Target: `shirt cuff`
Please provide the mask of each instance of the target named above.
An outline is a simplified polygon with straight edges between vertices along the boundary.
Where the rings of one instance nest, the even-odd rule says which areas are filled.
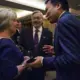
[[[42,67],[43,65],[43,61],[44,57],[42,57],[41,61]]]

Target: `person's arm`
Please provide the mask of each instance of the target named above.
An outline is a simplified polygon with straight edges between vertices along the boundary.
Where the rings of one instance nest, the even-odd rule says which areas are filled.
[[[23,61],[24,59],[23,55],[15,45],[9,42],[10,43],[6,42],[8,43],[3,42],[5,43],[1,46],[1,49],[0,47],[1,53],[0,58],[4,61],[5,59],[5,62],[2,62],[2,66],[1,64],[2,68],[1,66],[2,70],[1,68],[1,74],[4,76],[2,77],[6,76],[4,77],[8,79],[14,78],[18,75],[20,75],[18,74],[22,72],[22,70],[24,70],[26,66],[26,62],[25,61],[27,60]],[[11,73],[11,74],[10,75],[10,73]]]
[[[58,35],[59,39],[58,37],[59,41],[59,45],[58,45],[62,52],[60,52],[61,55],[54,57],[44,57],[43,62],[43,66],[46,68],[50,68],[48,69],[52,68],[51,69],[55,67],[56,68],[61,68],[59,67],[64,68],[66,68],[71,67],[75,65],[80,64],[80,53],[79,55],[80,51],[80,45],[79,44],[77,31],[76,31],[74,23],[70,23],[73,21],[69,21],[69,20],[65,22],[59,22],[58,26],[59,24],[58,29],[58,33],[59,37]]]
[[[17,67],[18,69],[18,73],[20,74],[26,67],[27,69],[27,61],[31,58],[27,56],[24,56],[24,62],[23,60],[22,64],[18,65]]]
[[[0,74],[4,80],[9,79],[7,80],[11,80],[18,74],[18,70],[15,64],[14,64],[10,61],[6,59],[4,59],[0,57]]]
[[[0,58],[0,73],[2,77],[2,78],[6,79],[11,80],[19,76],[22,71],[26,68],[26,64],[24,62],[20,65],[17,66],[10,61],[6,59]]]

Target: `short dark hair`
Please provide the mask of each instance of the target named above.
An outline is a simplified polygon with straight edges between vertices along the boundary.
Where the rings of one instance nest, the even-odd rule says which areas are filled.
[[[69,11],[69,5],[67,0],[46,0],[45,4],[46,2],[46,5],[48,1],[51,1],[52,4],[55,5],[58,3],[60,3],[62,5],[62,9],[68,11]]]

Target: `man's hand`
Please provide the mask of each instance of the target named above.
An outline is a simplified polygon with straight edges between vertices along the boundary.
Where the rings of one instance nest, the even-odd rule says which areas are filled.
[[[43,57],[39,56],[40,57],[36,57],[34,62],[30,63],[27,63],[27,67],[31,67],[36,68],[42,67],[42,65]]]
[[[30,58],[28,56],[24,56],[24,61],[22,62],[23,63],[17,66],[19,74],[20,73],[28,66],[26,66],[27,64],[27,62]]]
[[[28,56],[24,56],[24,60],[29,60],[31,58]]]
[[[50,45],[44,45],[43,50],[46,54],[47,53],[54,54],[54,47]]]
[[[24,56],[24,62],[23,60],[22,64],[25,68],[27,64],[27,61],[31,58],[28,56]]]

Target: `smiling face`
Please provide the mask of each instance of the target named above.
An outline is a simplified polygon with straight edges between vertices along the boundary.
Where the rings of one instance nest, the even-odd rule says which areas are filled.
[[[43,22],[43,14],[41,12],[37,12],[33,14],[31,18],[32,20],[32,25],[36,28],[40,28],[38,27],[42,26]]]
[[[8,8],[0,8],[0,21],[1,27],[0,28],[0,32],[4,32],[4,31],[8,33],[9,36],[11,36],[16,32],[17,22],[17,15],[16,14],[12,9]],[[5,35],[6,35],[6,34],[5,33]]]
[[[12,20],[10,22],[10,27],[8,28],[8,32],[9,31],[11,35],[15,34],[17,29],[18,23],[16,19]]]
[[[48,1],[46,5],[46,16],[48,20],[52,23],[58,22],[57,21],[59,16],[58,11],[60,7],[60,5],[54,5],[50,2],[52,1]]]

